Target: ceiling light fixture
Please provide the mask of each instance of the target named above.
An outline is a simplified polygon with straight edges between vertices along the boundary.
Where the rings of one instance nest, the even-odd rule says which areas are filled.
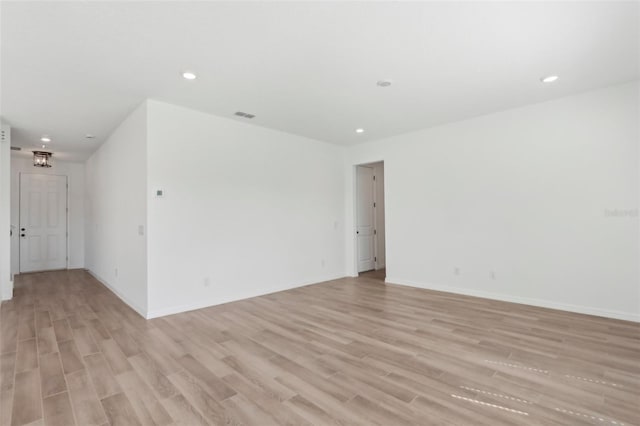
[[[96,137],[92,134],[87,134],[86,133],[85,138],[89,139],[93,139]]]
[[[364,131],[365,130],[361,128],[357,128],[359,129],[356,129],[356,133],[363,133]]]
[[[36,167],[52,167],[51,160],[52,154],[51,152],[39,151],[33,151],[33,165]]]
[[[551,83],[556,81],[559,77],[556,75],[549,75],[551,76],[547,76],[540,79],[542,83]]]
[[[194,80],[198,77],[192,72],[186,71],[185,73],[184,71],[182,75],[184,79],[190,80]]]
[[[388,87],[393,83],[389,80],[380,80],[375,84],[380,87]]]
[[[40,140],[42,141],[40,142],[44,142],[46,143],[51,142],[51,138],[49,136],[45,135],[43,135]]]

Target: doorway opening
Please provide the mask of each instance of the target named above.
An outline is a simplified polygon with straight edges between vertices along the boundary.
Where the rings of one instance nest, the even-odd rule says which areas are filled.
[[[19,186],[19,273],[66,269],[68,265],[67,242],[67,215],[68,211],[67,202],[67,176],[46,174],[20,173]]]
[[[384,182],[384,164],[383,161],[356,166],[356,193],[355,212],[356,265],[358,274],[367,273],[371,275],[380,276],[384,280],[386,261],[385,232],[385,205]]]

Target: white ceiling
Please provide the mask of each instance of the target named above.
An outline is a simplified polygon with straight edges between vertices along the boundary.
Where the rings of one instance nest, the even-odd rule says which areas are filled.
[[[13,145],[36,148],[41,134],[50,134],[54,141],[49,147],[60,158],[79,160],[87,158],[123,118],[145,98],[157,99],[232,118],[235,110],[256,114],[251,123],[338,144],[353,144],[640,78],[639,2],[434,2],[422,3],[382,2],[263,2],[257,3],[167,2],[1,2],[1,115],[13,128]],[[555,73],[561,78],[554,84],[541,84],[538,78]],[[199,79],[187,82],[180,76],[183,70],[194,70]],[[384,89],[375,85],[379,79],[391,79],[394,85]],[[86,132],[97,135],[95,140],[84,139]],[[356,135],[359,126],[367,131]]]

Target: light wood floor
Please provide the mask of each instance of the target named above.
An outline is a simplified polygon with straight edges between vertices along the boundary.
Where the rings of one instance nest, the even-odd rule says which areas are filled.
[[[492,425],[523,424],[547,425],[614,424],[640,424],[640,325],[631,323],[424,290],[382,284],[379,273],[366,274],[356,279],[343,279],[150,321],[142,319],[83,270],[20,275],[16,282],[15,298],[1,306],[0,424],[5,425],[34,425],[243,424],[264,426],[273,424]]]

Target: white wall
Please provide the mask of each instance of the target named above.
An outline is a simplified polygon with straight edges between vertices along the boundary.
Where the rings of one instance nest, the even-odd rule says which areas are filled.
[[[240,299],[343,276],[344,272],[344,194],[343,148],[300,137],[198,112],[164,103],[149,101],[148,163],[149,167],[149,317],[157,316]],[[163,189],[165,197],[154,198],[155,189]]]
[[[146,234],[147,198],[146,182],[147,168],[147,108],[145,102],[126,118],[86,163],[86,257],[85,261],[87,269],[144,317],[147,312],[147,262],[146,235],[139,235],[139,226]]]
[[[639,94],[638,83],[613,87],[450,124],[353,147],[348,152],[346,164],[346,218],[345,231],[348,274],[355,275],[353,224],[353,165],[385,160],[387,281],[392,282],[640,321],[640,285],[638,265],[638,140]]]
[[[11,240],[11,274],[19,274],[19,250],[20,186],[20,173],[29,173],[63,175],[67,176],[69,185],[68,194],[68,206],[69,210],[68,217],[68,267],[72,269],[77,268],[84,268],[85,222],[84,224],[85,212],[84,202],[85,198],[85,167],[83,163],[66,162],[56,160],[55,155],[52,159],[53,166],[49,168],[34,167],[32,157],[26,157],[22,154],[13,153],[11,157],[11,223],[14,231]]]
[[[10,157],[11,131],[9,126],[2,125],[1,129],[0,144],[0,300],[6,300],[11,299],[13,294],[13,284],[10,271],[10,248],[11,244],[9,235],[10,231],[10,183],[11,179],[10,168]]]
[[[87,267],[144,316],[153,317],[245,298],[355,273],[355,251],[353,227],[354,165],[384,161],[387,278],[389,282],[640,321],[640,293],[638,201],[640,195],[638,129],[640,89],[636,82],[471,119],[348,148],[339,147],[151,100],[132,114],[87,163]],[[148,244],[136,231],[149,224]],[[164,191],[164,197],[153,196],[158,188]]]

